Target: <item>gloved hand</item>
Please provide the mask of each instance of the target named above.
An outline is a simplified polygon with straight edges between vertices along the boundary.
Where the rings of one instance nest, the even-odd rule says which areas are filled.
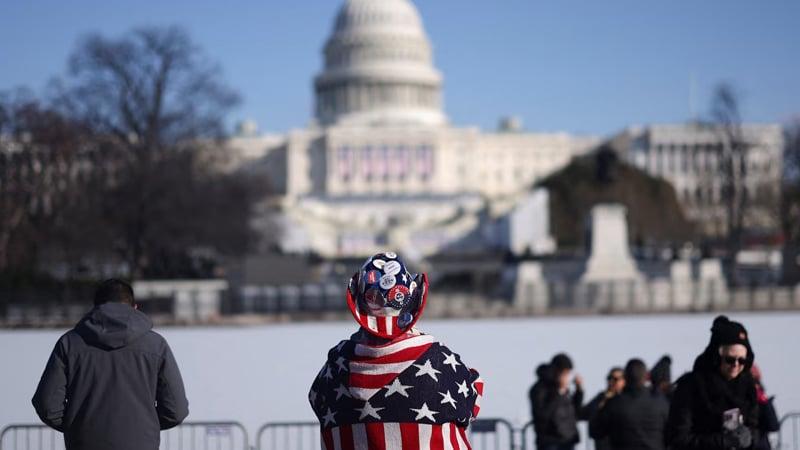
[[[740,426],[731,431],[725,431],[723,434],[723,441],[725,448],[742,449],[748,449],[752,444],[752,435],[750,429],[745,426]]]

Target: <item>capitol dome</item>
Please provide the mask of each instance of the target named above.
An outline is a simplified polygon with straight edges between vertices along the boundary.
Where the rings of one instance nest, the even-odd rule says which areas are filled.
[[[442,109],[441,86],[443,77],[433,66],[432,49],[415,6],[408,0],[348,0],[340,10],[336,18],[333,31],[324,48],[325,65],[323,71],[315,78],[316,116],[321,125],[440,125],[446,122]]]

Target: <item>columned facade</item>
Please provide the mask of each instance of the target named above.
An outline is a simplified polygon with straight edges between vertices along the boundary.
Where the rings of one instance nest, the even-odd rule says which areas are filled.
[[[432,50],[415,7],[407,0],[350,0],[341,9],[336,19],[333,31],[324,48],[325,69],[315,78],[316,116],[320,125],[441,125],[445,123],[441,94],[442,76],[433,66]]]

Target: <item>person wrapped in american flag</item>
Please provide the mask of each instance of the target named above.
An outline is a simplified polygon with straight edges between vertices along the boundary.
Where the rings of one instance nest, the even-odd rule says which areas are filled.
[[[348,339],[342,341],[328,352],[328,358],[312,384],[308,399],[321,425],[321,446],[323,450],[375,449],[380,450],[418,449],[423,450],[471,450],[466,427],[478,416],[484,384],[477,371],[467,366],[457,354],[433,337],[415,328],[427,301],[428,283],[426,274],[412,275],[396,253],[384,252],[370,257],[348,283],[346,298],[349,309],[361,328]]]

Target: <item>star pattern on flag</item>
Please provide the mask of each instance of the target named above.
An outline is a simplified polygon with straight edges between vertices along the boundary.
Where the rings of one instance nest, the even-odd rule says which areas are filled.
[[[470,389],[469,388],[466,380],[461,383],[457,383],[458,389],[458,393],[463,395],[465,398],[469,397],[470,393]]]
[[[391,384],[386,386],[387,390],[384,396],[388,397],[396,393],[401,395],[407,398],[409,397],[408,390],[414,387],[410,385],[404,385],[400,382],[399,378],[395,378]]]
[[[447,353],[443,352],[442,353],[445,357],[445,359],[443,363],[445,365],[450,365],[455,373],[456,370],[457,372],[457,366],[461,365],[456,359],[456,355],[452,352],[449,356]]]
[[[432,422],[436,422],[435,421],[434,415],[439,414],[438,412],[430,410],[425,401],[419,409],[411,408],[409,409],[417,413],[417,415],[414,420],[419,420],[423,418],[426,418]]]
[[[336,363],[340,371],[348,371],[348,369],[346,365],[344,364],[348,361],[347,360],[340,356],[336,361]]]
[[[424,376],[425,375],[429,375],[433,380],[438,382],[438,375],[442,372],[435,369],[431,364],[430,358],[423,364],[413,364],[414,366],[419,368],[419,370],[416,374],[416,377]]]
[[[328,408],[327,413],[323,418],[324,422],[323,426],[326,426],[331,423],[336,425],[336,420],[335,422],[334,417],[336,414],[336,412],[332,412],[330,408]]]
[[[380,420],[381,418],[378,413],[380,411],[386,408],[380,407],[376,408],[371,405],[369,401],[366,401],[363,408],[355,408],[360,412],[359,419],[360,421],[367,417],[373,417],[376,419]]]
[[[454,409],[457,408],[456,404],[456,400],[452,397],[448,389],[447,391],[443,392],[439,392],[439,394],[444,398],[441,400],[441,404],[450,404]]]
[[[344,384],[340,384],[339,388],[334,389],[334,392],[336,392],[336,398],[337,402],[342,396],[348,397],[351,397],[349,390]]]
[[[387,355],[385,350],[370,350],[380,361],[374,362],[363,354],[356,354],[357,344],[351,342],[344,345],[338,345],[329,351],[327,363],[322,367],[309,392],[309,401],[323,429],[373,422],[435,424],[457,423],[461,427],[466,426],[478,411],[478,399],[483,393],[476,388],[477,373],[468,368],[453,351],[435,341],[429,344],[411,360],[407,360],[398,372],[393,372],[408,351],[401,347],[394,353]],[[384,376],[387,380],[377,384],[369,385]],[[388,375],[382,374],[381,370],[390,371]],[[348,371],[340,370],[341,366],[347,367]],[[385,364],[385,369],[381,369],[380,364]]]

